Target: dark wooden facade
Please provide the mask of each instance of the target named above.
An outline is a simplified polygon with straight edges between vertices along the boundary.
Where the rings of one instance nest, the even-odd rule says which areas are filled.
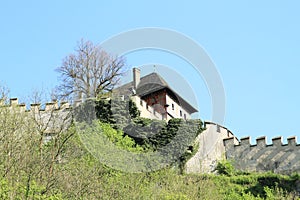
[[[152,106],[155,110],[155,111],[160,113],[161,114],[165,114],[166,112],[166,99],[167,91],[166,89],[162,89],[162,90],[157,91],[149,94],[142,97],[143,100],[146,101],[147,105]]]

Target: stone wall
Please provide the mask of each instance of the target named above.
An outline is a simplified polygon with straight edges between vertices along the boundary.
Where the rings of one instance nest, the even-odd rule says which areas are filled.
[[[69,103],[65,102],[60,102],[60,103],[56,101],[50,102],[44,104],[38,103],[33,103],[28,106],[23,103],[19,103],[17,98],[11,98],[7,104],[0,100],[0,108],[10,110],[10,112],[18,113],[22,114],[22,113],[26,114],[23,116],[33,119],[39,132],[44,134],[45,140],[55,134],[67,129],[71,123],[71,107]]]
[[[224,139],[224,144],[226,152],[226,158],[233,161],[235,168],[239,170],[253,172],[261,172],[272,171],[276,173],[280,173],[289,174],[295,172],[300,173],[300,144],[297,144],[296,137],[294,136],[287,139],[288,143],[283,145],[282,141],[282,137],[277,137],[272,139],[272,144],[268,145],[266,143],[266,137],[261,137],[256,139],[256,144],[252,145],[250,143],[250,137],[242,138],[238,144],[235,143],[235,139],[233,137]]]
[[[205,130],[197,137],[195,142],[197,143],[199,147],[196,153],[192,158],[188,160],[185,167],[186,173],[209,173],[214,172],[216,166],[218,161],[225,158],[225,148],[223,143],[223,139],[228,138],[233,138],[233,142],[238,144],[238,140],[234,136],[231,131],[224,127],[220,125],[216,124],[212,122],[204,122]]]
[[[204,122],[205,129],[195,140],[199,147],[195,155],[187,161],[185,168],[187,173],[208,173],[213,172],[218,161],[225,158],[232,161],[235,168],[239,170],[253,172],[261,172],[272,171],[276,173],[284,173],[289,174],[293,172],[300,172],[300,144],[298,144],[295,136],[287,138],[288,144],[282,144],[282,137],[277,137],[272,139],[272,144],[266,144],[266,137],[261,137],[256,139],[256,144],[250,145],[250,137],[243,138],[239,141],[229,129],[212,122]],[[12,109],[16,109],[27,114],[28,117],[34,117],[39,130],[45,134],[45,141],[50,136],[67,128],[71,122],[70,112],[72,108],[67,102],[50,102],[43,105],[38,103],[32,104],[28,107],[24,104],[19,104],[17,98],[11,98],[9,104],[6,104],[0,100],[0,107]],[[144,108],[144,112],[149,114],[148,118],[163,119],[159,113],[155,113],[153,108],[150,106],[146,109],[146,102],[142,100],[142,106],[140,98],[133,98],[134,101],[140,110]],[[82,102],[75,102],[75,107]]]

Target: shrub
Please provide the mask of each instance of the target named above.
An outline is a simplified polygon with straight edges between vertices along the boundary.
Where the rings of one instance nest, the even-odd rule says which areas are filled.
[[[137,144],[136,144],[134,140],[126,135],[124,135],[123,131],[119,130],[116,130],[111,127],[110,124],[105,123],[101,122],[98,122],[98,123],[101,128],[103,132],[108,138],[109,140],[118,146],[126,150],[132,151],[135,152],[139,152],[143,150],[144,149]]]
[[[219,161],[216,167],[216,171],[220,174],[222,175],[231,176],[236,174],[236,172],[231,162],[230,162],[226,160],[223,160]]]

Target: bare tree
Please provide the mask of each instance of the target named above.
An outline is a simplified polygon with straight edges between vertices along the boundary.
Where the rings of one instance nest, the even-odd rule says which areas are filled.
[[[0,85],[0,106],[3,104],[7,103],[8,99],[9,98],[7,98],[9,94],[9,90],[5,85],[4,87],[1,83]]]
[[[58,89],[62,94],[64,98],[84,95],[86,98],[93,97],[97,97],[100,93],[111,91],[119,82],[120,78],[123,73],[125,69],[125,59],[122,57],[114,56],[108,53],[99,47],[88,41],[81,40],[78,44],[75,50],[75,53],[71,54],[63,59],[62,65],[55,70],[60,73],[61,77],[61,83]]]

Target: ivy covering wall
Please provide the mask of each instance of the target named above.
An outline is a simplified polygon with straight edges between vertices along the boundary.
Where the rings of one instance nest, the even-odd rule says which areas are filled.
[[[76,111],[77,121],[85,121],[83,120],[91,121],[96,119],[104,123],[110,124],[110,126],[119,132],[122,132],[121,136],[130,138],[134,141],[136,146],[143,148],[143,151],[157,151],[172,164],[182,167],[186,161],[193,153],[196,148],[194,143],[195,139],[203,130],[203,125],[202,121],[198,119],[196,120],[191,119],[189,120],[185,120],[176,118],[172,119],[167,122],[166,121],[144,118],[140,117],[140,112],[134,102],[130,99],[124,99],[126,100],[115,98],[117,99],[103,100],[90,100],[81,105]],[[113,141],[117,143],[119,141]]]

